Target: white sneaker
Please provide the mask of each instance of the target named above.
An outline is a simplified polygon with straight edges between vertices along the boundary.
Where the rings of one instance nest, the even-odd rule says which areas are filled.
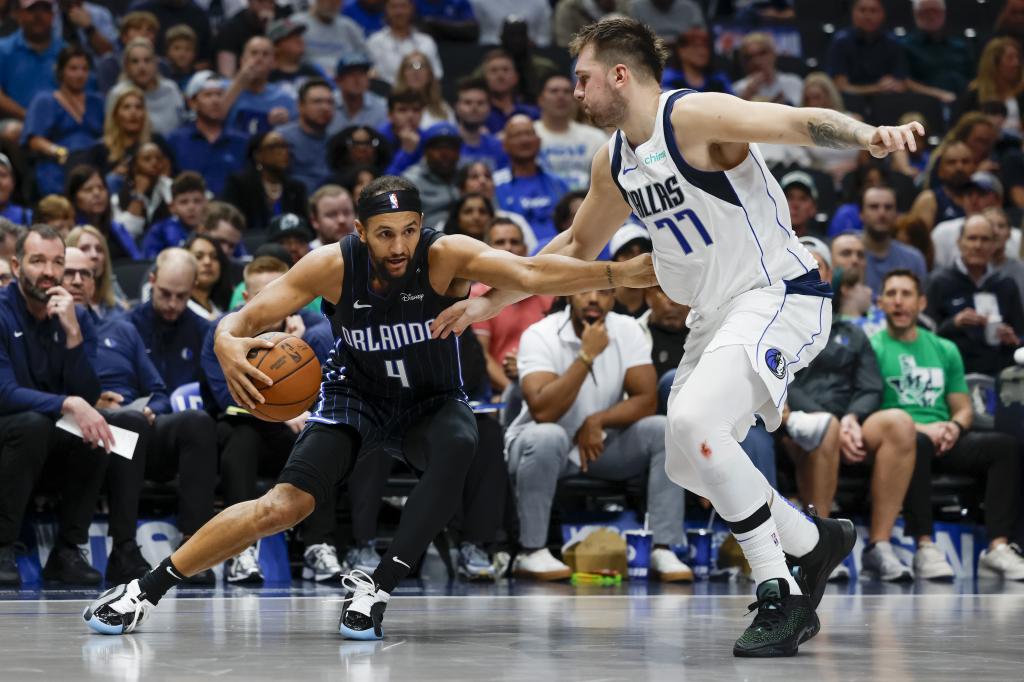
[[[650,554],[650,571],[652,576],[663,582],[692,582],[694,578],[693,573],[689,566],[680,560],[669,548],[656,548]]]
[[[317,582],[339,582],[343,571],[338,559],[336,549],[331,545],[324,543],[311,545],[304,550],[302,577],[306,580],[313,580]]]
[[[899,560],[890,542],[885,541],[876,543],[869,551],[866,547],[862,555],[862,571],[867,575],[886,582],[908,582],[913,580],[913,570]]]
[[[1024,580],[1024,555],[1016,543],[998,545],[994,550],[984,550],[981,555],[979,563],[979,575],[983,572],[989,575],[1001,576],[1009,580]]]
[[[253,544],[235,557],[226,561],[225,580],[229,583],[235,584],[246,583],[260,583],[264,581],[264,577],[260,569],[258,561],[257,547]]]
[[[816,412],[810,413],[799,411],[794,411],[789,414],[786,424],[786,431],[796,444],[808,453],[820,445],[828,428],[832,415],[826,412]]]
[[[913,560],[913,567],[916,577],[929,580],[946,581],[953,580],[955,575],[952,567],[941,550],[934,543],[926,542],[919,545]]]
[[[546,581],[562,580],[571,577],[572,569],[567,565],[555,558],[546,547],[526,554],[521,554],[516,557],[513,566],[513,574],[517,576]]]
[[[83,618],[89,627],[100,634],[114,635],[130,633],[147,618],[148,612],[156,606],[142,594],[139,584],[140,580],[136,579],[127,584],[118,585],[106,591],[83,611]]]
[[[845,563],[841,563],[836,566],[828,577],[826,581],[830,583],[847,582],[850,580],[850,572]]]

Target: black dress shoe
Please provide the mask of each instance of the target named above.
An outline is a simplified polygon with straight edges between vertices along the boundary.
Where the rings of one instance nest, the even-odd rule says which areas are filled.
[[[45,580],[74,585],[99,585],[102,580],[102,575],[87,562],[81,549],[76,546],[58,544],[51,552],[43,570],[43,576]]]
[[[216,585],[216,575],[212,569],[206,569],[184,580],[184,584],[194,586],[212,586]]]
[[[8,586],[19,587],[21,583],[19,570],[16,563],[15,548],[13,543],[9,545],[0,546],[0,586]]]
[[[142,557],[140,549],[133,539],[116,544],[109,555],[106,571],[106,582],[111,585],[127,583],[146,574],[151,568],[148,562]]]

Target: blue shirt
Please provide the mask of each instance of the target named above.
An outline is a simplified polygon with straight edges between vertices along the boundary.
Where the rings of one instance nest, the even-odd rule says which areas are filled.
[[[165,414],[171,412],[171,406],[166,388],[162,378],[147,354],[146,348],[138,331],[130,322],[122,318],[104,320],[94,317],[97,328],[98,341],[95,367],[102,389],[116,392],[122,396],[125,405],[144,395],[151,395],[148,405],[155,414]]]
[[[177,216],[172,216],[151,226],[145,235],[142,244],[143,259],[155,259],[163,249],[180,246],[188,239],[190,231],[180,220]]]
[[[268,115],[273,108],[282,107],[288,111],[290,119],[297,118],[297,110],[296,101],[281,87],[272,83],[267,83],[261,93],[255,93],[244,89],[237,99],[228,115],[227,124],[231,127],[249,136],[271,130],[271,125],[267,119]]]
[[[662,89],[690,89],[702,92],[720,92],[734,95],[731,81],[726,75],[720,72],[713,72],[706,75],[703,85],[699,87],[689,84],[681,70],[666,68],[663,73],[662,84]]]
[[[840,75],[846,76],[851,85],[872,85],[887,75],[897,79],[905,79],[909,75],[904,48],[890,35],[881,31],[871,35],[852,28],[847,28],[836,33],[829,48],[827,59],[828,73],[833,77]]]
[[[13,283],[0,292],[0,414],[5,415],[34,411],[56,418],[61,414],[64,400],[69,396],[79,396],[92,406],[101,393],[100,383],[93,369],[97,349],[96,331],[89,316],[81,306],[76,306],[76,315],[84,341],[72,349],[65,349],[66,336],[57,318],[47,318],[39,322],[29,312],[18,285]]]
[[[432,18],[450,21],[475,21],[475,16],[468,0],[416,0],[416,15],[418,19]]]
[[[81,122],[77,121],[56,100],[52,91],[36,94],[27,110],[21,140],[22,146],[27,146],[32,137],[38,136],[66,148],[70,153],[94,146],[102,137],[104,121],[104,100],[99,94],[86,93],[84,117]],[[36,178],[41,194],[63,194],[65,173],[64,167],[46,157],[35,162]]]
[[[470,146],[463,140],[460,156],[460,165],[466,165],[478,161],[486,163],[494,171],[508,166],[508,158],[501,143],[496,136],[485,133],[481,137],[480,144],[476,146]]]
[[[383,10],[373,13],[367,10],[355,0],[346,0],[342,13],[357,23],[363,30],[366,36],[372,35],[371,34],[384,28],[384,23]]]
[[[908,269],[914,272],[919,278],[923,289],[927,280],[927,269],[925,259],[919,250],[914,247],[895,240],[891,240],[888,253],[884,259],[880,259],[869,251],[865,252],[866,260],[864,272],[864,283],[871,288],[875,297],[879,296],[884,275],[895,269]]]
[[[514,177],[508,169],[495,174],[495,198],[500,208],[522,214],[533,229],[539,243],[545,243],[555,236],[556,230],[553,221],[553,209],[562,196],[569,191],[566,183],[560,178],[539,168],[538,173],[532,176]]]
[[[492,106],[487,118],[484,123],[485,127],[493,134],[497,134],[502,132],[508,119],[517,114],[524,114],[528,116],[533,120],[539,119],[540,115],[539,109],[535,106],[521,103],[517,103],[511,112],[506,114],[501,110]]]
[[[167,322],[156,313],[151,300],[141,305],[131,313],[130,319],[140,334],[150,359],[163,379],[168,390],[172,392],[184,384],[199,381],[200,377],[198,358],[201,352],[204,338],[212,325],[187,308],[174,323]]]
[[[62,40],[53,39],[48,49],[41,53],[31,49],[25,41],[21,29],[0,41],[0,90],[27,110],[36,94],[56,90],[58,86],[55,76],[55,67],[58,54],[65,47]]]
[[[202,175],[209,190],[215,195],[220,196],[224,188],[228,175],[242,168],[245,164],[248,141],[248,137],[240,132],[225,127],[218,138],[212,143],[197,129],[195,123],[189,123],[171,132],[167,137],[167,142],[173,150],[177,165],[180,170],[192,170]]]
[[[305,185],[308,194],[312,194],[317,189],[328,182],[331,176],[326,161],[327,134],[312,135],[303,130],[298,121],[293,121],[279,127],[277,130],[289,145],[290,153],[290,165],[289,172],[292,177]]]
[[[32,211],[22,206],[9,203],[0,210],[0,217],[6,218],[17,225],[30,225],[32,221]]]

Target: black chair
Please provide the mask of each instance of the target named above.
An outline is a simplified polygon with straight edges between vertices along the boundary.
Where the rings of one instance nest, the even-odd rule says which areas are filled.
[[[141,297],[141,287],[147,275],[153,264],[153,260],[141,260],[137,261],[125,260],[118,260],[113,262],[112,269],[115,280],[130,301],[138,301]]]
[[[868,122],[877,125],[894,125],[904,113],[915,111],[921,113],[925,119],[924,123],[928,135],[936,135],[941,136],[947,131],[947,108],[937,99],[927,95],[911,92],[873,95],[870,99],[870,110]]]

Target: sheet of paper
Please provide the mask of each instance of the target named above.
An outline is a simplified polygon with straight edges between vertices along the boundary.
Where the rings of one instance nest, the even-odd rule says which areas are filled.
[[[135,432],[112,425],[108,425],[111,431],[115,440],[115,445],[112,449],[113,452],[127,459],[132,460],[139,436]],[[65,416],[56,422],[56,426],[76,436],[81,437],[82,433],[75,421]]]
[[[152,396],[150,395],[140,397],[128,404],[122,405],[120,409],[140,411],[141,412],[148,404]]]

